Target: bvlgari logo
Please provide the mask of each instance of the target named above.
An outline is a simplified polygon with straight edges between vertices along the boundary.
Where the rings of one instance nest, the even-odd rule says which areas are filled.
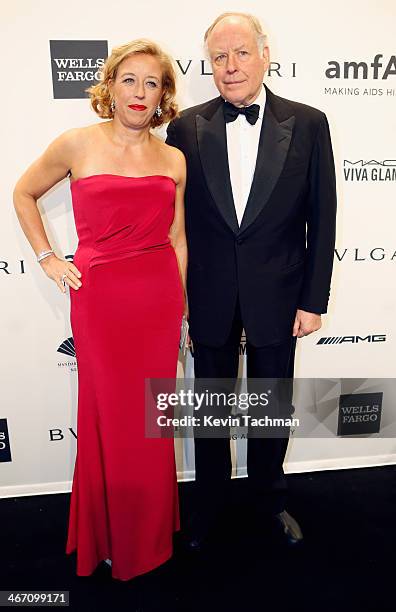
[[[396,181],[396,159],[374,160],[376,159],[366,160],[361,159],[359,160],[344,160],[343,165],[344,181],[355,182],[362,182],[373,181],[377,182],[390,181]]]
[[[396,262],[396,251],[394,248],[388,249],[377,246],[372,248],[362,248],[358,247],[354,248],[335,248],[335,261],[342,262],[346,261],[353,262]]]
[[[53,95],[55,99],[65,99],[86,98],[88,95],[85,90],[100,79],[100,71],[108,55],[108,43],[104,40],[95,41],[91,40],[80,41],[66,40],[50,40],[51,63],[53,84]]]
[[[24,275],[30,269],[25,265],[25,260],[21,259],[0,259],[0,279],[16,275]],[[73,260],[73,255],[65,255],[65,259],[72,262]]]
[[[202,59],[195,61],[192,59],[177,59],[176,64],[182,75],[185,76],[190,72],[196,74],[197,70],[200,76],[212,76],[213,74],[210,62],[208,59]],[[295,78],[297,75],[297,67],[296,62],[291,62],[287,64],[271,61],[267,73],[267,77],[290,77]]]
[[[69,358],[66,360],[58,362],[58,367],[67,369],[71,372],[77,371],[76,352],[75,353],[74,341],[73,337],[69,337],[61,343],[57,350],[57,352],[67,356]]]
[[[347,61],[341,62],[334,60],[328,62],[328,67],[325,71],[325,76],[329,79],[351,79],[356,80],[361,79],[365,80],[369,79],[380,80],[385,80],[392,76],[396,76],[396,55],[386,57],[381,54],[376,54],[372,61]]]
[[[5,278],[6,276],[18,274],[25,274],[25,263],[22,259],[20,260],[15,260],[11,261],[5,260],[0,260],[0,278]]]
[[[65,440],[65,435],[70,436],[74,439],[77,439],[77,434],[72,427],[70,427],[65,430],[61,428],[54,428],[49,430],[49,438],[50,442],[57,442]]]

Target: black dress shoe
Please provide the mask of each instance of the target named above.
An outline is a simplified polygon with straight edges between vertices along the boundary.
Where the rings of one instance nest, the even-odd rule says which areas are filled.
[[[288,546],[293,547],[299,544],[303,541],[303,535],[300,527],[296,520],[285,510],[273,516],[277,527],[277,531],[283,542]]]
[[[195,554],[201,553],[206,547],[207,543],[207,539],[199,536],[190,536],[185,538],[185,544],[184,548],[188,553]]]
[[[212,526],[212,522],[205,516],[195,513],[190,519],[187,524],[184,533],[182,533],[183,548],[188,552],[193,554],[202,552],[207,547],[209,536]]]

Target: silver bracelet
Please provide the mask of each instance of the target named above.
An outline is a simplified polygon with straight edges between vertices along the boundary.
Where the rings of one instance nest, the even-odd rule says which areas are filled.
[[[45,258],[55,253],[54,252],[51,248],[51,250],[46,250],[39,253],[37,257],[37,262],[40,262]]]

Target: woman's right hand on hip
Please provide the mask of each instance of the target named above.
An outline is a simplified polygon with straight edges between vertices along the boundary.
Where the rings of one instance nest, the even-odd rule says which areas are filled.
[[[81,286],[81,273],[73,263],[66,260],[63,260],[54,255],[52,255],[42,260],[40,264],[47,276],[56,282],[60,290],[64,293],[66,292],[66,285],[76,290],[78,290]]]

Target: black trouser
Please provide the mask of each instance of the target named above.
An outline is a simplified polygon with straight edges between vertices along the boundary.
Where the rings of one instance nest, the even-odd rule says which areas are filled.
[[[287,488],[283,465],[288,443],[288,437],[247,437],[247,467],[250,492],[256,509],[260,512],[271,514],[281,512],[285,506]],[[203,516],[203,520],[215,512],[224,498],[227,485],[231,476],[230,437],[214,437],[208,438],[195,436],[195,460],[197,499],[197,512]],[[230,335],[222,347],[210,347],[194,342],[195,379],[206,378],[221,378],[236,379],[238,374],[239,350],[243,326],[238,299]],[[252,346],[247,338],[246,343],[248,390],[250,378],[293,378],[296,337],[291,339],[276,345],[261,347]]]

